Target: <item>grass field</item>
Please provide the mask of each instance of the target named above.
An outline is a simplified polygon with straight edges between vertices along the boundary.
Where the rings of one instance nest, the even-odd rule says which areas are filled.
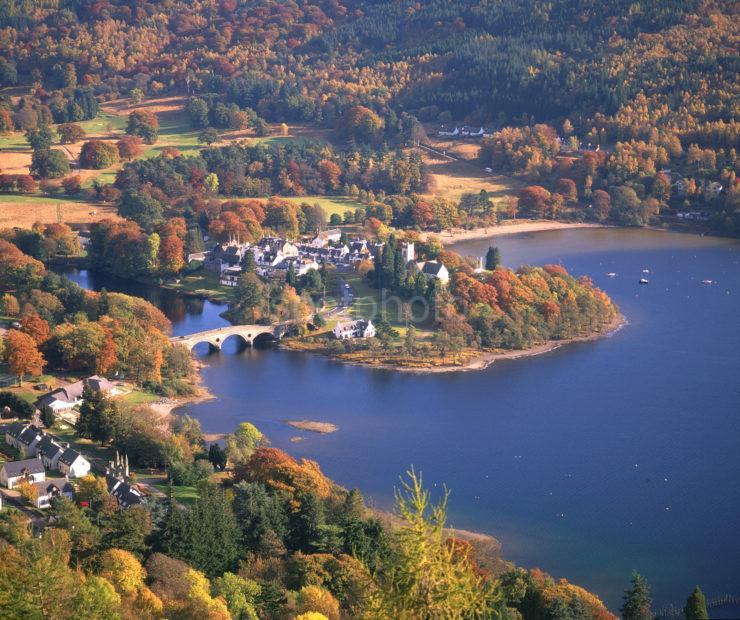
[[[284,197],[285,200],[299,205],[305,203],[312,205],[318,203],[329,217],[333,214],[338,214],[342,216],[346,211],[354,211],[358,208],[364,208],[363,204],[347,196],[301,196],[299,197]]]
[[[521,182],[514,178],[499,174],[488,173],[477,164],[434,156],[424,151],[424,160],[433,179],[433,186],[428,195],[438,196],[457,202],[464,193],[477,193],[484,189],[488,193],[491,199],[497,206],[509,197],[515,197],[523,186]]]
[[[73,226],[77,226],[97,221],[106,217],[118,218],[115,207],[62,196],[49,197],[31,194],[0,194],[0,228],[16,226],[29,229],[37,220],[43,223],[54,223],[58,221],[60,216],[62,222]]]
[[[212,299],[223,301],[229,300],[233,294],[233,287],[222,286],[219,282],[219,277],[214,273],[201,268],[196,272],[181,278],[180,283],[168,283],[164,285],[165,288],[198,295],[206,296]]]

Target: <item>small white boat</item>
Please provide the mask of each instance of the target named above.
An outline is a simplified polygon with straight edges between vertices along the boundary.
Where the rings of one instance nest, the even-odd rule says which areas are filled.
[[[644,269],[643,268],[642,273],[650,273],[650,270],[648,269]]]
[[[705,279],[701,281],[703,282],[701,283],[705,284],[710,285],[714,283],[714,281],[710,279]]]
[[[616,277],[617,274],[614,272],[610,272],[606,274],[608,275],[606,276],[611,277]]]
[[[647,279],[643,278],[642,277],[639,281],[639,284],[642,285],[646,285],[650,282]]]

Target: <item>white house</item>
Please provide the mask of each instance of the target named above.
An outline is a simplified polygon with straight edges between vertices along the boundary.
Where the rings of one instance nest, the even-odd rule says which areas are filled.
[[[333,330],[333,334],[336,339],[343,339],[370,338],[375,336],[376,332],[375,328],[370,320],[354,320],[356,321],[337,322]]]
[[[50,479],[38,482],[34,485],[38,491],[38,496],[33,504],[38,508],[46,508],[50,506],[53,498],[60,497],[65,497],[69,499],[74,499],[74,490],[68,479]]]
[[[30,425],[25,425],[21,423],[14,423],[6,429],[5,439],[7,444],[12,446],[20,452],[23,457],[36,456],[36,446],[41,439],[41,435],[37,429]]]
[[[241,267],[236,266],[227,268],[221,272],[219,283],[224,286],[235,287],[238,285],[239,278],[242,271]]]
[[[46,434],[44,434],[36,447],[37,455],[42,461],[45,467],[49,469],[57,469],[59,460],[65,449],[61,444],[55,441],[53,436]]]
[[[43,464],[40,459],[35,458],[4,463],[0,471],[0,484],[12,490],[25,480],[31,483],[41,482],[45,480],[45,469]]]
[[[56,389],[38,399],[37,405],[40,409],[50,411],[55,414],[64,411],[70,410],[83,402],[83,391],[86,385],[101,394],[115,395],[121,393],[110,381],[103,377],[94,375],[85,379]]]
[[[449,281],[449,272],[446,267],[442,263],[435,260],[418,263],[417,266],[427,279],[433,278],[445,284]]]
[[[457,127],[441,126],[438,131],[438,136],[443,137],[452,137],[460,135],[460,129]]]
[[[320,232],[314,237],[310,244],[314,247],[324,247],[332,243],[336,243],[340,241],[342,233],[340,229],[335,228]]]
[[[58,459],[58,470],[63,474],[71,478],[80,478],[86,476],[90,471],[91,464],[80,453],[73,449],[67,447]]]

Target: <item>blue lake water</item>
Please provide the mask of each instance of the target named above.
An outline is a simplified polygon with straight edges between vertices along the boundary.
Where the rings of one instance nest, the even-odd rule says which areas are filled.
[[[218,398],[183,409],[201,420],[205,432],[227,432],[246,419],[258,425],[276,445],[299,457],[315,458],[328,475],[344,486],[360,488],[371,503],[389,509],[398,476],[413,463],[431,487],[450,487],[450,522],[452,526],[491,533],[502,541],[505,556],[523,566],[540,568],[595,591],[616,611],[633,567],[645,574],[652,585],[656,606],[684,601],[697,581],[709,597],[740,591],[740,243],[730,240],[642,230],[587,229],[546,232],[495,238],[506,266],[560,262],[576,275],[587,274],[617,302],[630,324],[610,337],[593,342],[570,345],[540,356],[499,362],[484,371],[448,374],[414,375],[347,366],[314,356],[273,350],[241,349],[231,340],[220,354],[203,354],[203,382]],[[226,323],[218,315],[225,307],[155,291],[139,290],[162,307],[174,321],[173,333],[182,335]],[[284,425],[285,419],[306,418],[336,423],[341,430],[328,436],[302,433]],[[74,277],[86,286],[116,290],[115,282],[83,272]],[[463,242],[452,248],[467,255],[483,255],[490,241]],[[651,281],[647,287],[637,284],[643,275]]]

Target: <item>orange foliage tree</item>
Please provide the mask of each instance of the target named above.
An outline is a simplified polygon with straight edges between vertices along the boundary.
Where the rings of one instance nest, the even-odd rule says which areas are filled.
[[[40,375],[45,364],[45,360],[42,354],[38,350],[36,341],[29,335],[23,332],[16,330],[11,330],[7,335],[8,362],[11,373],[18,377],[18,384],[22,386],[22,380],[24,375],[29,374],[34,377]]]

